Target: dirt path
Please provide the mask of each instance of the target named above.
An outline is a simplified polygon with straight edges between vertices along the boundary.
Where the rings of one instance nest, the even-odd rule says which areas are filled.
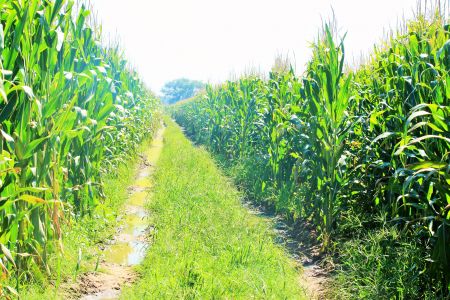
[[[149,239],[154,228],[149,225],[147,212],[144,206],[149,194],[149,189],[152,185],[151,177],[163,146],[163,129],[156,136],[151,146],[141,158],[141,163],[134,184],[128,188],[129,197],[124,207],[123,224],[111,244],[103,250],[103,258],[99,265],[98,271],[84,274],[79,279],[77,283],[72,289],[72,294],[75,298],[85,300],[108,299],[119,299],[122,286],[131,285],[138,277],[132,266],[141,262],[150,243]],[[319,247],[315,242],[310,230],[305,226],[297,224],[289,225],[283,219],[270,213],[264,207],[256,207],[249,203],[243,203],[252,213],[271,220],[274,224],[276,236],[276,242],[283,245],[297,262],[303,266],[303,272],[299,284],[304,288],[307,295],[310,299],[326,299],[326,286],[328,279],[328,272],[319,265]]]
[[[125,285],[130,285],[137,279],[137,275],[132,266],[141,263],[145,256],[146,251],[150,244],[149,237],[151,237],[154,228],[149,225],[148,214],[145,208],[145,203],[150,193],[149,190],[152,186],[151,176],[155,169],[155,165],[161,152],[163,145],[163,138],[164,128],[159,130],[152,142],[151,146],[141,157],[141,161],[136,179],[133,185],[128,188],[129,196],[124,206],[124,213],[121,217],[121,226],[117,234],[109,246],[104,249],[101,262],[99,264],[98,271],[84,274],[80,276],[76,285],[71,288],[73,294],[76,298],[84,300],[111,299],[118,299],[121,289]]]
[[[285,247],[288,251],[292,258],[302,265],[303,271],[299,283],[304,290],[309,299],[316,300],[320,300],[327,299],[327,286],[329,282],[330,272],[328,268],[322,267],[321,263],[320,247],[316,241],[313,229],[304,224],[289,224],[280,217],[275,215],[263,206],[256,206],[251,202],[245,202],[244,206],[253,214],[270,219],[274,224],[274,228],[276,236],[275,241]]]
[[[320,246],[317,242],[313,229],[303,223],[294,224],[288,225],[284,220],[277,216],[275,219],[275,229],[276,233],[279,238],[281,243],[285,246],[294,259],[301,263],[303,267],[303,272],[300,281],[301,286],[305,288],[306,295],[311,299],[316,300],[321,300],[326,299],[327,285],[329,282],[330,270],[322,266],[321,261]]]

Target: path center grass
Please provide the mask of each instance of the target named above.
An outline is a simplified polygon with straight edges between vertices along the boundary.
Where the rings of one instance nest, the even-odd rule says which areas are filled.
[[[262,218],[252,215],[241,206],[240,195],[229,179],[224,176],[216,166],[207,151],[193,146],[185,137],[178,126],[169,120],[164,139],[165,144],[158,163],[154,179],[154,193],[149,202],[149,207],[156,230],[153,243],[144,262],[140,268],[143,277],[132,287],[125,289],[122,295],[122,299],[223,299],[300,299],[304,298],[299,282],[299,272],[282,248],[274,243],[271,224]]]

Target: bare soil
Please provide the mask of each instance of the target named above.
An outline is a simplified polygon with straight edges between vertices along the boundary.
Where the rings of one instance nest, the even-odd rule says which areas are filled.
[[[125,286],[130,285],[138,279],[138,275],[132,265],[139,263],[141,258],[145,255],[145,250],[149,246],[151,238],[154,232],[154,227],[147,225],[141,230],[143,220],[147,217],[147,213],[144,207],[145,200],[150,193],[151,183],[150,176],[154,171],[156,162],[161,151],[163,138],[163,128],[156,135],[150,148],[144,154],[140,155],[140,161],[137,175],[134,184],[127,188],[130,196],[124,206],[124,214],[121,216],[124,222],[113,239],[108,246],[103,249],[105,254],[109,252],[110,259],[102,259],[99,265],[99,271],[86,273],[79,276],[76,283],[69,287],[65,293],[64,298],[69,299],[95,300],[100,299],[118,299],[120,295],[121,289]],[[144,245],[142,256],[132,262],[129,257],[139,255],[133,252],[137,250],[128,246],[133,244]],[[115,260],[128,256],[128,261],[124,263]],[[144,224],[149,224],[145,220]]]
[[[328,299],[328,288],[334,267],[320,251],[321,245],[317,241],[317,234],[311,225],[301,220],[294,222],[289,222],[281,216],[275,214],[273,208],[257,205],[250,201],[245,201],[244,206],[253,214],[268,218],[274,223],[275,241],[284,246],[292,258],[302,266],[303,271],[299,281],[300,286],[305,289],[305,293],[309,299],[316,300]]]
[[[310,225],[303,221],[289,222],[281,216],[275,214],[271,207],[259,206],[250,201],[245,201],[244,205],[251,213],[267,218],[274,224],[275,241],[285,247],[292,258],[302,266],[303,272],[299,281],[309,299],[317,300],[327,299],[327,288],[330,282],[330,277],[333,267],[320,252],[320,246],[316,238],[316,233]],[[123,286],[130,285],[139,278],[132,266],[101,261],[100,272],[92,272],[84,274],[79,277],[78,282],[69,288],[66,298],[73,299],[93,300],[98,299],[117,299]],[[149,162],[145,156],[141,156],[139,171],[135,185],[128,187],[130,194],[146,191],[149,188],[141,183],[154,172],[154,162]],[[127,242],[134,237],[119,230],[112,243],[121,242]],[[138,213],[140,209],[134,205],[125,204],[126,215]],[[149,237],[154,230],[150,226],[146,231],[145,237],[139,236],[140,241]],[[161,132],[158,138],[162,140]]]
[[[108,263],[102,263],[102,272],[92,272],[81,275],[78,280],[77,284],[71,287],[70,291],[71,297],[69,298],[76,299],[91,300],[98,299],[114,299],[119,297],[121,288],[125,285],[131,285],[137,278],[137,274],[130,266],[126,266]]]

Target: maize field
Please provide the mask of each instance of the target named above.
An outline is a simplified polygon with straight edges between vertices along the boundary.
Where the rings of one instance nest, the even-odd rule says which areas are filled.
[[[21,283],[32,278],[31,268],[48,269],[47,260],[64,233],[61,226],[91,214],[103,202],[102,177],[106,172],[113,172],[116,166],[132,153],[141,140],[149,134],[158,122],[159,100],[147,90],[134,71],[127,64],[118,46],[102,47],[100,29],[90,23],[89,9],[70,0],[0,0],[0,202],[0,278],[16,277]],[[14,289],[0,284],[4,294]]]
[[[235,172],[233,178],[246,197],[274,211],[293,223],[298,222],[310,228],[323,256],[329,255],[344,272],[362,273],[356,280],[363,283],[357,288],[349,283],[347,298],[448,299],[450,287],[450,27],[447,17],[439,12],[428,16],[419,13],[400,30],[375,47],[371,56],[357,67],[351,69],[346,62],[345,36],[339,36],[334,22],[325,23],[312,47],[312,55],[301,76],[289,67],[274,67],[268,78],[251,74],[217,85],[207,85],[206,90],[193,98],[170,106],[167,110],[193,142],[205,146],[224,167]],[[127,62],[118,44],[111,42],[105,47],[101,29],[87,6],[74,0],[0,0],[0,298],[19,297],[19,289],[43,274],[49,278],[56,271],[50,263],[52,257],[64,252],[64,237],[73,224],[81,224],[86,217],[94,224],[106,207],[105,182],[107,174],[113,174],[137,153],[139,145],[153,134],[161,122],[161,103]],[[163,160],[155,178],[155,222],[141,233],[151,246],[138,284],[125,290],[125,296],[172,295],[203,298],[233,295],[295,295],[300,297],[297,264],[271,236],[266,222],[240,206],[241,194],[228,183],[203,149],[192,147],[175,124],[166,120],[169,128]],[[372,253],[391,260],[392,265],[380,263],[370,257]],[[383,283],[368,283],[376,272],[383,274]],[[350,240],[358,245],[352,250],[345,249]],[[192,174],[191,178],[180,180],[179,174]],[[94,274],[101,262],[99,253]],[[55,281],[68,279],[57,274]],[[102,253],[104,245],[95,245]],[[129,189],[120,186],[125,195]]]
[[[425,268],[420,273],[420,290],[433,289],[440,295],[448,295],[450,280],[450,107],[450,27],[441,16],[427,17],[419,16],[408,24],[407,30],[390,37],[383,46],[378,47],[368,61],[354,70],[346,70],[344,38],[338,38],[333,26],[325,25],[319,38],[312,47],[313,54],[303,75],[298,77],[293,71],[272,72],[269,79],[250,76],[216,86],[208,86],[206,92],[188,101],[182,102],[169,109],[173,116],[195,142],[202,144],[229,163],[244,165],[243,185],[252,198],[264,202],[289,218],[306,220],[315,226],[323,252],[333,251],[340,238],[353,235],[347,225],[353,214],[358,216],[364,229],[380,227],[378,216],[382,215],[386,223],[400,231],[402,237],[416,242],[423,251]]]

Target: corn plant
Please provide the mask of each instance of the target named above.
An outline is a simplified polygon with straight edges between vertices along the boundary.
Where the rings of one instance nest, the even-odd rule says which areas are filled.
[[[72,215],[77,219],[93,213],[95,207],[102,202],[102,175],[122,161],[151,130],[155,124],[158,102],[137,78],[137,74],[128,68],[117,47],[105,48],[100,43],[100,32],[89,24],[89,12],[83,5],[76,11],[72,0],[47,0],[0,0],[0,182],[0,267],[4,276],[15,274],[19,282],[31,278],[33,273],[27,271],[32,265],[47,269],[48,244],[62,239],[61,223],[69,221]]]
[[[418,276],[422,276],[423,290],[433,290],[439,295],[448,295],[449,283],[449,264],[450,176],[449,155],[450,151],[449,120],[450,56],[449,27],[440,15],[427,18],[419,14],[416,20],[408,23],[406,31],[393,36],[381,47],[377,47],[372,57],[353,72],[344,72],[344,44],[342,38],[338,43],[332,28],[326,25],[318,40],[313,47],[313,55],[303,76],[298,77],[292,72],[271,73],[268,79],[247,77],[215,87],[209,86],[205,95],[176,105],[170,109],[174,117],[194,140],[207,145],[214,152],[236,165],[243,164],[246,168],[242,172],[248,194],[274,207],[291,218],[301,218],[315,225],[324,251],[328,251],[336,237],[349,237],[353,233],[342,231],[352,226],[344,223],[350,218],[358,218],[366,230],[388,225],[393,226],[415,245],[420,245],[426,267]]]
[[[365,105],[370,112],[370,130],[366,136],[372,137],[371,148],[372,164],[380,173],[377,183],[375,201],[376,205],[386,207],[392,219],[398,224],[415,229],[416,234],[425,239],[424,247],[432,247],[428,258],[431,263],[430,269],[443,280],[445,287],[449,282],[448,272],[450,257],[448,253],[449,229],[449,161],[450,142],[448,133],[449,121],[448,100],[450,96],[448,82],[449,58],[448,40],[449,36],[448,28],[440,17],[436,17],[430,21],[422,18],[410,23],[408,33],[391,40],[390,48],[378,52],[371,74],[372,78],[364,89],[365,98],[371,99]]]
[[[350,100],[350,88],[351,75],[344,76],[343,72],[344,60],[344,49],[343,42],[336,46],[329,26],[325,25],[323,40],[316,44],[312,61],[309,65],[307,77],[304,81],[304,86],[310,118],[308,135],[316,156],[311,164],[314,179],[313,188],[319,192],[320,211],[316,213],[320,219],[317,223],[322,234],[323,248],[327,248],[338,210],[342,205],[340,197],[341,188],[346,185],[346,170],[341,167],[341,163],[345,148],[345,142],[352,125],[348,112]]]

